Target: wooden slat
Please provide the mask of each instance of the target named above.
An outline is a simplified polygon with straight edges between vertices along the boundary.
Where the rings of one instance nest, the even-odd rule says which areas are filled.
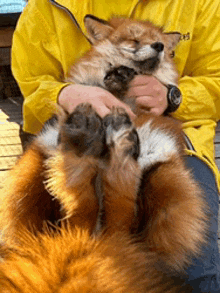
[[[215,156],[216,158],[220,158],[220,144],[215,144]]]
[[[11,61],[11,48],[7,47],[9,48],[0,48],[0,66],[9,65],[10,65]]]
[[[21,143],[20,138],[18,136],[12,137],[4,137],[0,136],[0,147],[3,146],[12,145],[16,145]]]
[[[0,157],[0,168],[1,172],[3,170],[8,170],[12,167],[13,167],[18,158],[17,156],[10,156],[12,157],[8,156],[10,157]]]
[[[14,145],[4,145],[0,146],[0,155],[1,157],[18,156],[22,154],[22,149],[21,144],[16,144]]]
[[[0,190],[3,188],[4,182],[7,175],[9,171],[0,171]]]
[[[220,132],[218,132],[217,134],[216,132],[215,143],[220,143]]]
[[[14,31],[14,27],[7,27],[5,28],[1,28],[0,31],[0,47],[10,47],[12,43],[12,38]]]
[[[0,121],[0,132],[2,137],[3,133],[8,131],[9,130],[14,130],[19,131],[19,127],[20,128],[19,124],[13,122],[5,121],[1,122],[3,121]]]
[[[0,129],[0,136],[3,137],[17,137],[19,134],[19,130],[15,129],[11,129],[7,130],[3,130],[1,131]]]
[[[215,152],[216,162],[218,166],[218,167],[220,171],[220,166],[219,168],[220,162],[219,164],[220,158],[220,121],[217,125],[216,131],[215,142]]]
[[[220,169],[220,158],[218,159],[216,159],[216,166],[217,164],[219,171]]]

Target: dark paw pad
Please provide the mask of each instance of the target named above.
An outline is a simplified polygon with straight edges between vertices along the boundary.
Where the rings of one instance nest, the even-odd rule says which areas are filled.
[[[75,111],[68,116],[61,129],[61,141],[65,150],[74,150],[79,155],[84,155],[82,154],[97,156],[101,154],[103,148],[104,140],[104,132],[101,118],[99,116],[95,111],[90,104],[86,103],[87,104],[81,104],[76,107]]]
[[[109,71],[106,75],[104,79],[104,83],[106,87],[107,91],[108,90],[120,98],[122,94],[123,95],[124,95],[128,88],[128,86],[129,82],[133,79],[136,74],[135,70],[131,68],[129,68],[125,66],[120,66]]]
[[[127,154],[128,154],[134,158],[136,160],[137,160],[140,153],[140,143],[137,131],[133,128],[133,129],[128,136],[127,139],[132,142],[132,146],[131,147],[127,149]]]
[[[109,127],[110,125],[114,130],[118,131],[122,126],[126,126],[128,127],[132,126],[132,123],[129,116],[123,108],[117,107],[113,107],[110,114],[106,115],[103,120],[103,124],[105,128]]]

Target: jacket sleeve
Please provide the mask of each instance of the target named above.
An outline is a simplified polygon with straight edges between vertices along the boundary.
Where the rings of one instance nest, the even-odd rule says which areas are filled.
[[[24,118],[24,130],[31,133],[35,133],[39,131],[46,120],[52,116],[57,100],[58,95],[62,88],[68,84],[62,82],[63,74],[58,40],[52,25],[51,27],[33,3],[36,1],[29,1],[20,18],[13,37],[12,52],[12,71],[18,83],[24,98],[23,112]],[[51,15],[51,21],[53,19]]]
[[[219,0],[204,0],[200,2],[200,11],[198,11],[193,33],[192,34],[192,40],[190,52],[188,57],[183,76],[180,80],[180,87],[183,97],[183,101],[179,109],[174,115],[177,118],[183,121],[188,121],[204,119],[212,119],[216,122],[220,117],[220,27],[219,23],[220,19],[220,4]]]

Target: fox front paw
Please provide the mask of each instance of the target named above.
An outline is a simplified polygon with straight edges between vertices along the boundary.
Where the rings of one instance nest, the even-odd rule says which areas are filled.
[[[98,157],[100,156],[103,150],[104,146],[104,141],[105,137],[104,130],[102,123],[102,119],[100,117],[89,103],[83,103],[78,105],[75,109],[73,113],[69,114],[61,128],[60,137],[61,142],[62,146],[65,151],[74,150],[78,156],[87,155]]]
[[[139,144],[139,140],[137,132],[132,123],[129,116],[123,108],[115,107],[111,109],[111,113],[105,116],[103,120],[103,124],[105,129],[106,135],[106,144],[109,149],[114,149],[118,157],[122,159],[128,155],[132,157],[137,160],[140,151]]]
[[[121,67],[117,67],[109,71],[106,75],[104,79],[104,82],[106,89],[112,93],[117,97],[121,99],[122,99],[124,94],[125,94],[128,89],[128,85],[129,83],[134,77],[137,74],[134,69],[124,66],[119,66]]]

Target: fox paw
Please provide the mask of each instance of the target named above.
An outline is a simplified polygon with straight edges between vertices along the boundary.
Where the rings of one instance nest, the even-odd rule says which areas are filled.
[[[75,109],[73,113],[69,114],[67,118],[61,128],[60,139],[62,146],[65,150],[74,150],[78,156],[87,155],[98,157],[100,156],[103,150],[105,136],[101,118],[100,117],[89,103],[83,103],[78,105]]]
[[[104,79],[104,82],[106,89],[114,94],[118,97],[121,98],[121,96],[123,96],[128,89],[128,85],[129,83],[134,77],[137,74],[134,69],[124,66],[120,66],[109,71],[106,75]]]
[[[120,159],[128,155],[132,157],[137,160],[140,151],[139,144],[139,140],[137,132],[134,127],[128,115],[124,109],[119,107],[113,107],[110,114],[106,115],[103,120],[103,124],[105,129],[106,135],[106,144],[109,149],[114,148],[115,152]]]

